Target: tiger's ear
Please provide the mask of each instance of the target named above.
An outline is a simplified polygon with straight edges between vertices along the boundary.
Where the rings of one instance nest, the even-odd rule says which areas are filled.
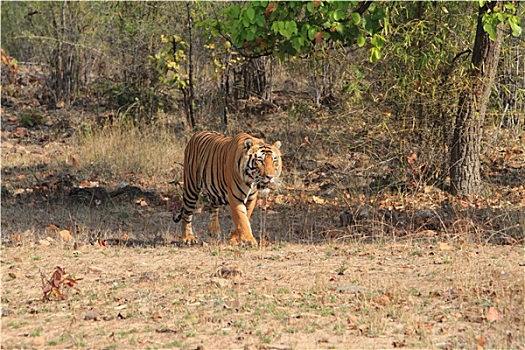
[[[274,146],[275,148],[280,149],[281,145],[281,141],[277,141],[273,144],[273,148]]]
[[[249,138],[244,141],[244,147],[246,150],[250,149],[253,145],[253,140]]]

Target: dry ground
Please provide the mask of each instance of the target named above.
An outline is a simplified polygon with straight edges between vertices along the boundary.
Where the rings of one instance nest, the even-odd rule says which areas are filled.
[[[265,248],[244,250],[213,243],[198,247],[137,247],[66,244],[55,240],[39,244],[27,243],[20,246],[2,247],[2,349],[38,348],[154,349],[161,348],[212,349],[294,349],[331,348],[378,349],[399,347],[452,349],[469,348],[523,349],[525,344],[523,251],[522,247],[483,245],[411,242],[379,244],[348,243],[302,244],[276,244]],[[78,291],[65,289],[67,300],[42,302],[41,272],[48,278],[57,265],[78,280]]]
[[[181,229],[171,221],[172,212],[180,209],[182,149],[189,134],[181,131],[174,115],[149,128],[133,129],[116,125],[98,125],[91,108],[51,109],[22,99],[2,96],[1,278],[2,282],[1,347],[12,349],[44,348],[129,349],[183,348],[188,349],[295,349],[334,348],[378,349],[399,347],[453,349],[525,349],[524,289],[525,199],[525,132],[487,127],[483,159],[484,196],[461,200],[424,181],[423,170],[432,167],[431,158],[439,156],[415,144],[401,147],[412,131],[390,133],[374,115],[365,124],[361,111],[321,111],[304,109],[267,116],[253,115],[230,119],[230,131],[249,131],[270,141],[283,140],[284,170],[281,190],[268,199],[266,212],[257,207],[251,224],[262,245],[258,249],[231,248],[224,238],[212,239],[203,234],[207,215],[195,215],[195,231],[207,244],[182,248],[174,239]],[[58,265],[76,280],[78,290],[63,289],[68,299],[43,301],[42,275],[48,280]],[[224,235],[231,230],[231,220],[226,209],[220,214]]]

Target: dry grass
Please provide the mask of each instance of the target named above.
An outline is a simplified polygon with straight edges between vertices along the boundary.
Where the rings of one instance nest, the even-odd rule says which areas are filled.
[[[522,267],[523,249],[510,246],[459,246],[410,242],[399,244],[335,244],[307,245],[287,244],[252,250],[241,250],[220,244],[190,248],[101,247],[87,245],[73,246],[55,241],[49,246],[27,244],[17,247],[3,247],[2,256],[2,344],[3,348],[135,348],[139,349],[182,348],[226,349],[385,348],[401,347],[450,349],[483,347],[489,348],[522,349],[525,342],[523,308],[524,283]],[[69,292],[68,301],[41,302],[40,272],[51,273],[58,264],[79,280],[80,294]],[[489,307],[495,307],[496,315],[489,315]]]
[[[173,171],[178,168],[179,173],[183,162],[183,151],[187,140],[183,133],[173,131],[159,121],[157,124],[138,128],[129,127],[120,124],[99,129],[84,135],[77,137],[78,151],[78,158],[84,167],[89,166],[110,178],[115,178],[123,174],[134,174],[138,176],[156,176],[161,181],[172,181]]]

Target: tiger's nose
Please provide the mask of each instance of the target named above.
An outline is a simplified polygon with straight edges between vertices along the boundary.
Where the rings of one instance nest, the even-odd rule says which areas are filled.
[[[272,174],[266,174],[265,179],[264,177],[264,182],[267,183],[274,182],[274,180],[275,176]]]
[[[261,183],[266,184],[272,181],[273,177],[272,175],[266,175],[262,177],[261,178]]]

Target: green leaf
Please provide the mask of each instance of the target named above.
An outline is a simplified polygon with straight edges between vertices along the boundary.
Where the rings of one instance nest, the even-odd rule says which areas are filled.
[[[301,49],[302,45],[299,39],[303,39],[300,37],[296,37],[292,39],[292,47],[297,51],[299,51]]]
[[[364,36],[361,34],[359,34],[357,38],[357,44],[359,47],[363,47],[366,41]]]
[[[245,37],[247,41],[253,41],[255,37],[255,34],[254,33],[250,31],[251,32],[247,32]]]
[[[265,20],[264,16],[260,15],[259,14],[256,18],[255,22],[259,27],[263,27],[265,24]]]
[[[315,8],[312,1],[309,1],[307,4],[307,11],[311,13],[313,13],[315,10]]]
[[[314,27],[310,27],[308,31],[308,36],[309,40],[314,40],[315,36],[315,35],[319,30],[319,29]]]
[[[249,20],[253,23],[253,22],[255,18],[255,11],[252,7],[248,7],[246,10],[246,14]]]
[[[286,24],[287,30],[288,30],[293,34],[297,34],[298,32],[297,23],[294,21],[288,21]]]
[[[511,21],[509,20],[508,22],[511,29],[512,33],[513,36],[518,37],[521,35],[522,31],[522,27],[518,25],[518,24],[513,21]]]
[[[339,9],[334,12],[333,17],[335,21],[339,21],[345,17],[345,13],[341,10]]]
[[[231,7],[230,5],[229,11],[230,15],[234,18],[238,18],[238,17],[240,13],[240,7],[237,5],[232,5]]]
[[[495,28],[491,23],[485,22],[483,26],[483,27],[485,31],[489,36],[489,37],[491,40],[495,40],[496,36]]]
[[[361,18],[360,14],[356,12],[352,12],[351,15],[352,22],[357,25],[361,22]]]
[[[381,10],[376,10],[371,16],[372,20],[377,21],[381,20],[381,19],[385,18],[385,13]]]
[[[374,62],[380,59],[381,57],[381,50],[376,47],[372,47],[371,49],[370,62]]]
[[[377,34],[376,34],[372,37],[371,44],[378,48],[382,48],[386,39],[381,36]]]

